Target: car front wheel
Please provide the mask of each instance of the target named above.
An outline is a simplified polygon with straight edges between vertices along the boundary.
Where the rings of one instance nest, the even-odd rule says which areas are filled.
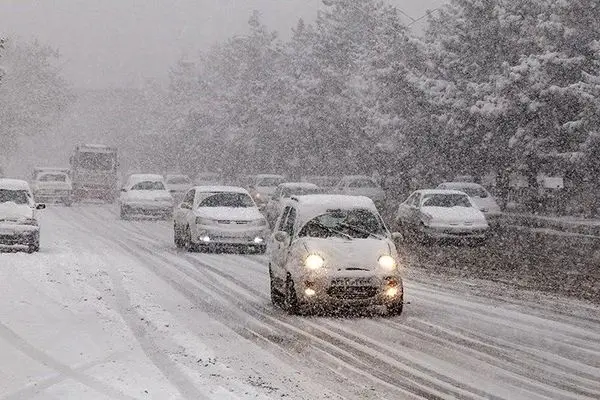
[[[282,298],[281,293],[277,290],[272,273],[271,267],[269,265],[270,290],[270,293],[271,301],[274,306],[281,306],[282,304]]]
[[[294,283],[290,275],[288,278],[286,279],[284,296],[283,303],[283,307],[285,311],[289,314],[294,315],[300,315],[300,309]]]

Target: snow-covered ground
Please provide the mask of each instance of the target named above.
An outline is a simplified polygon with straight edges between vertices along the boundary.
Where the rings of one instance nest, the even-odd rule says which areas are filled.
[[[171,224],[163,221],[121,221],[111,206],[85,205],[71,208],[52,207],[42,215],[42,248],[40,254],[0,253],[0,399],[329,399],[494,398],[517,399],[600,399],[600,314],[597,306],[539,295],[506,296],[490,283],[437,281],[407,270],[405,313],[399,317],[290,317],[270,304],[265,256],[190,254],[174,249]]]

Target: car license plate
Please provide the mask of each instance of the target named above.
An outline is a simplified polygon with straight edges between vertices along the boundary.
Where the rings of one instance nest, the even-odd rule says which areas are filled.
[[[371,286],[372,282],[371,278],[359,277],[361,278],[337,278],[332,281],[332,286],[357,287],[366,286]]]

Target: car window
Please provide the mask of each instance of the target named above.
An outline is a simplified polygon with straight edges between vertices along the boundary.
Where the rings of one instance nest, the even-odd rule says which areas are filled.
[[[474,187],[471,186],[467,187],[458,187],[455,189],[465,193],[469,196],[472,197],[487,198],[488,194],[486,190],[482,187]]]
[[[68,177],[64,174],[44,174],[39,177],[38,181],[43,182],[66,182],[67,178]]]
[[[288,233],[289,237],[293,237],[294,231],[294,226],[296,215],[296,210],[292,207],[291,207],[283,225],[283,229],[281,229],[287,233]]]
[[[245,208],[252,207],[255,205],[253,201],[250,196],[245,193],[225,192],[219,193],[212,193],[207,195],[200,203],[198,207],[220,207],[241,208]]]
[[[134,184],[131,188],[131,190],[161,190],[165,190],[165,188],[164,184],[160,181],[144,181]]]
[[[167,183],[170,184],[189,184],[192,182],[191,181],[188,177],[182,176],[177,176],[173,177],[169,177],[167,180]]]
[[[377,186],[375,182],[369,179],[358,179],[349,183],[348,187],[355,188],[376,188]]]
[[[192,190],[188,191],[184,197],[182,202],[187,204],[192,205],[194,201],[195,193],[195,189],[190,189]]]
[[[421,205],[424,207],[442,207],[446,208],[457,207],[473,207],[468,197],[464,195],[460,194],[431,194],[429,195],[425,195]]]
[[[288,216],[291,209],[291,208],[289,205],[287,208],[286,206],[281,215],[281,217],[279,221],[279,225],[277,227],[277,231],[283,231],[286,222],[287,216]]]
[[[0,204],[3,203],[13,202],[17,204],[29,204],[30,200],[30,196],[28,191],[24,190],[18,190],[0,189]]]
[[[355,210],[331,210],[324,214],[318,216],[307,222],[300,231],[299,237],[313,237],[324,238],[337,236],[353,238],[368,238],[374,235],[381,236],[385,236],[386,230],[380,217],[371,211],[364,209],[357,209]]]

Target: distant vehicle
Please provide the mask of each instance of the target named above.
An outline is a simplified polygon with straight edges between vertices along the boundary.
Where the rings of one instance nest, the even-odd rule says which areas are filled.
[[[239,187],[219,186],[199,186],[193,188],[186,194],[182,203],[176,208],[174,216],[174,241],[177,247],[192,251],[198,249],[214,249],[225,246],[253,250],[259,253],[264,253],[266,244],[265,240],[270,233],[266,219],[261,213],[247,190]]]
[[[308,176],[303,176],[301,179],[302,182],[307,182],[315,184],[321,188],[322,188],[324,192],[328,192],[334,189],[340,180],[340,178],[335,176],[324,176],[310,175]]]
[[[146,215],[159,216],[165,219],[170,219],[173,212],[173,198],[167,190],[163,177],[156,174],[133,174],[127,180],[121,191],[121,195],[119,200],[120,206],[120,215],[121,219],[127,219],[133,215]]]
[[[198,173],[194,181],[196,186],[213,186],[222,184],[222,176],[218,173],[208,172]]]
[[[485,240],[490,229],[485,217],[468,195],[460,191],[450,190],[431,189],[429,190],[419,190],[412,193],[399,207],[395,219],[396,228],[406,237],[420,241],[426,241],[430,239],[473,239],[481,241]]]
[[[40,229],[36,211],[45,208],[45,204],[35,204],[31,188],[26,181],[10,179],[0,179],[0,245],[15,246],[26,246],[29,253],[38,252],[40,247]]]
[[[490,223],[497,223],[502,213],[500,207],[493,196],[482,186],[476,183],[468,182],[445,182],[437,186],[437,189],[442,189],[457,190],[467,194],[478,208],[485,216],[489,224]]]
[[[335,190],[336,193],[345,195],[362,196],[366,196],[372,200],[380,211],[383,206],[385,198],[385,193],[379,184],[371,177],[362,175],[354,175],[352,176],[345,176],[337,183]]]
[[[117,170],[118,164],[116,148],[103,145],[85,144],[76,147],[70,159],[71,174],[71,178],[73,185],[73,197],[76,202],[85,199],[101,199],[111,203],[116,199],[118,191],[118,179]]]
[[[67,206],[71,206],[72,202],[72,183],[69,174],[68,168],[35,168],[31,185],[34,197],[37,202],[46,203],[50,202],[55,203],[60,202]]]
[[[194,185],[191,179],[187,175],[177,174],[167,174],[165,178],[166,185],[167,189],[173,198],[176,205],[182,200],[185,194]]]
[[[304,182],[287,182],[279,185],[273,195],[264,208],[264,213],[270,226],[274,226],[277,218],[280,215],[283,205],[284,200],[293,196],[311,194],[318,194],[322,193],[322,189],[318,186],[312,183]]]
[[[282,214],[278,218],[275,231],[269,244],[269,267],[272,302],[292,314],[306,313],[318,307],[341,306],[385,306],[389,315],[399,315],[403,308],[403,283],[399,271],[400,263],[396,248],[388,231],[372,200],[362,196],[322,195],[306,195],[286,200]]]
[[[248,189],[252,197],[261,210],[266,205],[270,198],[274,193],[276,189],[280,184],[285,182],[285,178],[283,175],[267,174],[259,174],[250,178]]]

